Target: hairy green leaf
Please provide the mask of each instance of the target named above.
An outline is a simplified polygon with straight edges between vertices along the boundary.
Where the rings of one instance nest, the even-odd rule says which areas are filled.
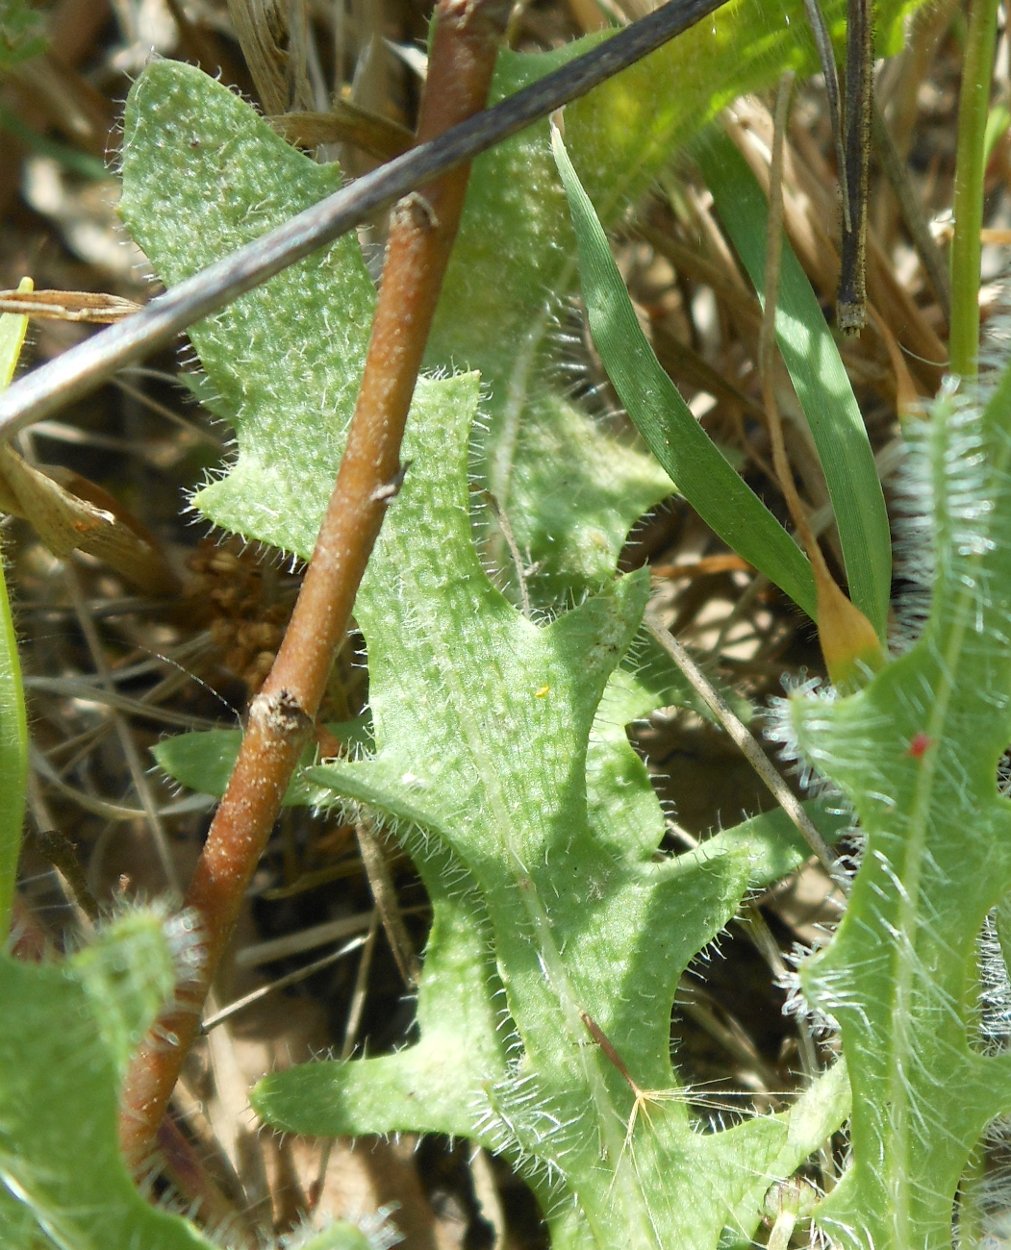
[[[210,1250],[211,1245],[185,1219],[154,1208],[138,1193],[120,1157],[116,1127],[119,1081],[129,1053],[173,988],[177,965],[157,915],[136,912],[122,918],[97,943],[63,965],[32,966],[0,956],[0,1001],[17,1007],[0,1012],[0,1212],[5,1244],[14,1247],[71,1247],[75,1250],[106,1250],[112,1246],[143,1245],[148,1250]]]
[[[659,854],[663,815],[622,726],[651,707],[621,669],[639,624],[647,588],[643,574],[615,580],[612,569],[630,523],[667,489],[665,476],[640,453],[605,435],[548,384],[544,370],[554,323],[573,276],[565,205],[540,126],[478,165],[429,363],[481,368],[488,431],[470,457],[480,382],[467,373],[418,384],[403,454],[412,464],[386,522],[355,609],[368,646],[374,751],[371,757],[322,763],[304,772],[320,800],[390,832],[413,854],[433,903],[433,925],[418,992],[418,1041],[397,1054],[276,1074],[258,1087],[256,1103],[279,1126],[317,1132],[439,1131],[468,1137],[507,1154],[539,1193],[557,1248],[626,1245],[713,1248],[752,1237],[770,1184],[792,1173],[838,1123],[846,1106],[842,1072],[827,1074],[790,1113],[750,1118],[720,1130],[698,1117],[669,1055],[671,1006],[681,973],[733,914],[748,889],[796,866],[807,853],[779,816],[757,817],[674,860]],[[238,458],[226,477],[200,492],[196,504],[222,526],[307,556],[332,481],[361,366],[374,295],[355,243],[345,239],[192,330],[205,375],[194,388],[237,429]],[[335,178],[286,148],[235,97],[193,70],[156,63],[133,88],[126,126],[124,216],[170,283],[322,196]],[[612,209],[644,182],[693,123],[675,91],[657,97],[657,62],[570,111],[575,166],[593,194],[604,193]],[[797,49],[779,14],[746,0],[663,62],[690,102],[708,68],[721,67],[698,117]],[[524,578],[542,604],[563,588],[574,610],[534,624],[487,577],[471,533],[482,495],[467,484],[472,467],[510,523]],[[641,1090],[659,1092],[642,1106],[600,1039],[606,1037]],[[500,567],[513,558],[493,540],[486,550]],[[511,62],[534,75],[544,62]]]
[[[640,574],[616,581],[552,623],[537,626],[520,614],[487,579],[474,549],[468,521],[467,434],[478,396],[476,378],[463,376],[431,385],[432,404],[404,447],[413,465],[382,532],[360,593],[357,615],[368,646],[375,756],[367,760],[330,762],[307,771],[333,802],[388,829],[411,850],[433,894],[435,924],[419,992],[420,1043],[393,1056],[297,1070],[261,1082],[253,1101],[273,1123],[303,1132],[385,1132],[412,1127],[454,1132],[508,1154],[538,1190],[548,1215],[574,1202],[580,1214],[578,1240],[556,1231],[557,1245],[716,1246],[724,1227],[755,1227],[766,1187],[803,1158],[784,1118],[750,1119],[721,1134],[699,1131],[669,1058],[669,1016],[678,980],[688,963],[730,918],[748,887],[799,862],[782,818],[761,817],[675,860],[656,857],[664,823],[644,770],[620,729],[632,708],[622,686],[610,701],[610,683],[640,620],[647,585]],[[625,1144],[634,1099],[621,1075],[588,1030],[587,1016],[603,1029],[642,1088],[665,1091]]]
[[[223,1241],[212,1242],[184,1217],[156,1207],[138,1191],[121,1158],[117,1134],[119,1084],[133,1050],[196,954],[195,937],[182,918],[169,923],[156,911],[142,910],[126,913],[99,931],[92,943],[61,964],[30,965],[0,954],[0,999],[9,1007],[0,1013],[0,1228],[5,1250],[101,1250],[138,1245],[146,1250],[207,1250],[229,1242],[229,1231],[217,1230]],[[319,1232],[309,1244],[327,1250],[370,1250],[376,1243],[352,1224],[340,1223]]]
[[[242,730],[216,729],[207,731],[179,734],[164,740],[151,749],[160,767],[177,782],[198,793],[219,797],[223,795],[241,744]],[[350,722],[336,722],[325,725],[327,729],[351,754],[372,744],[371,729],[363,719]],[[314,792],[296,775],[284,800],[285,807],[314,803]],[[315,747],[309,747],[302,764],[312,763]]]
[[[310,554],[354,404],[374,306],[374,290],[353,235],[287,270],[190,331],[205,374],[193,384],[200,399],[237,429],[238,455],[225,476],[206,485],[195,495],[194,506],[221,526],[305,557]],[[168,62],[150,65],[132,91],[125,125],[123,216],[168,283],[176,282],[335,190],[341,177],[334,167],[321,167],[289,147],[239,98],[196,69]],[[488,481],[500,507],[507,509],[532,582],[544,582],[547,598],[558,594],[563,570],[572,586],[600,580],[612,568],[633,521],[670,490],[662,475],[644,455],[603,432],[566,400],[545,388],[539,335],[531,355],[515,342],[504,344],[486,307],[482,317],[486,342],[508,352],[513,367],[526,358],[532,377],[510,393],[489,452],[494,464]],[[465,350],[447,348],[446,362],[467,363]],[[509,563],[509,552],[498,546],[490,554],[494,563]],[[493,404],[506,401],[506,392],[496,387]]]
[[[1011,740],[1011,542],[1011,372],[983,387],[943,391],[918,434],[907,486],[929,528],[934,573],[931,615],[920,640],[855,695],[837,700],[797,695],[788,707],[788,727],[811,764],[838,784],[853,805],[868,842],[842,924],[831,945],[801,968],[803,986],[813,1004],[838,1020],[854,1089],[859,1091],[851,1121],[852,1157],[847,1175],[823,1206],[821,1221],[841,1245],[864,1250],[950,1249],[958,1183],[992,1117],[1011,1115],[1011,1055],[1007,1050],[1006,1021],[981,1004],[978,940],[987,914],[1011,893],[1011,803],[998,786],[998,766]],[[1006,965],[995,955],[986,979],[996,986],[1007,983]],[[984,1232],[997,1209],[983,1212]]]

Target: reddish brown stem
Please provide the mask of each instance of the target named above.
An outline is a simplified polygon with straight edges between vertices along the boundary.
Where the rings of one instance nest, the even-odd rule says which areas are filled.
[[[213,822],[185,901],[200,920],[205,961],[199,977],[177,988],[176,1001],[155,1025],[134,1060],[124,1086],[119,1135],[124,1156],[135,1172],[143,1168],[183,1062],[198,1032],[200,1012],[296,764],[310,736],[337,645],[343,637],[366,564],[401,475],[399,453],[406,419],[463,202],[469,170],[465,165],[402,200],[394,210],[381,287],[362,384],[338,476],[288,631],[267,681],[250,708],[249,721],[235,769]],[[507,0],[440,0],[418,132],[421,143],[483,108],[509,6]]]

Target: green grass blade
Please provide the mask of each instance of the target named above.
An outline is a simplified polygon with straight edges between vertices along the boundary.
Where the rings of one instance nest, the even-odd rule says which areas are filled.
[[[27,728],[20,668],[16,647],[16,639],[3,571],[0,563],[0,797],[0,923],[0,934],[6,935],[9,931],[16,873],[20,850],[27,770]]]
[[[554,155],[565,187],[578,244],[580,276],[593,339],[611,381],[635,425],[679,491],[730,547],[773,581],[814,619],[816,615],[814,584],[807,558],[703,431],[654,354],[640,328],[598,218],[570,162],[558,130],[553,131]]]
[[[891,569],[890,529],[883,495],[863,420],[834,340],[815,295],[788,241],[784,239],[777,305],[776,326],[778,344],[818,452],[839,531],[851,599],[868,617],[880,637],[884,637],[890,593]],[[721,219],[759,295],[763,299],[766,246],[767,202],[745,160],[725,135],[718,133],[708,136],[695,155],[712,193]]]
[[[0,561],[0,941],[9,933],[17,866],[20,852],[27,772],[27,724],[16,638],[1,560]],[[8,385],[14,373],[26,332],[28,318],[4,313],[0,318],[0,391]]]

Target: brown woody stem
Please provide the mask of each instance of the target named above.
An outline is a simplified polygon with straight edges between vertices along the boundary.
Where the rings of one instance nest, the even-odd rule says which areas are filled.
[[[251,706],[247,728],[232,777],[215,816],[185,900],[201,926],[204,962],[198,977],[177,987],[176,1001],[152,1029],[135,1058],[125,1082],[120,1123],[120,1143],[128,1165],[137,1172],[144,1167],[183,1062],[197,1034],[201,1010],[297,762],[310,737],[336,648],[344,634],[365,566],[401,477],[399,454],[406,419],[464,198],[469,167],[461,166],[402,200],[394,210],[380,293],[362,384],[337,480],[286,636],[264,687]],[[483,108],[509,7],[508,0],[439,0],[427,81],[418,128],[418,142],[427,141]]]

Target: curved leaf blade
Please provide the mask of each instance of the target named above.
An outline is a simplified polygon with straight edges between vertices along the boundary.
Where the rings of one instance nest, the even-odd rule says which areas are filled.
[[[17,866],[19,859],[27,777],[28,740],[25,704],[15,630],[2,565],[0,561],[0,797],[0,936],[9,932]],[[9,384],[15,371],[27,329],[27,317],[4,313],[0,318],[0,390]],[[19,290],[32,290],[32,283],[26,279],[19,285]]]
[[[679,491],[730,547],[772,580],[814,619],[816,615],[814,583],[806,557],[705,434],[657,359],[642,332],[593,206],[581,185],[556,128],[552,141],[555,158],[564,184],[577,237],[581,281],[593,338],[608,374],[627,412]]]
[[[816,446],[836,520],[852,600],[871,621],[879,636],[884,638],[891,587],[891,544],[889,520],[866,428],[836,344],[814,292],[788,241],[784,236],[776,312],[776,331],[779,347]],[[766,199],[742,156],[726,136],[716,132],[699,145],[697,156],[722,220],[763,304],[766,245]]]

